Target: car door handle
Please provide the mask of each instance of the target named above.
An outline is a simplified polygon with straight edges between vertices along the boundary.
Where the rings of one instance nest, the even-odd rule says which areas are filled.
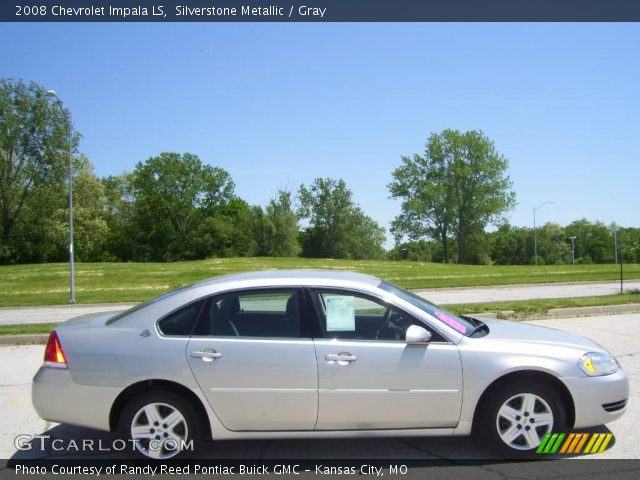
[[[200,358],[204,361],[212,361],[218,358],[222,357],[222,353],[216,351],[212,349],[204,349],[206,350],[195,351],[191,352],[190,356],[194,358]]]
[[[324,359],[328,362],[335,362],[341,364],[347,364],[351,362],[355,362],[358,358],[356,356],[346,353],[342,353],[338,354],[327,354]]]

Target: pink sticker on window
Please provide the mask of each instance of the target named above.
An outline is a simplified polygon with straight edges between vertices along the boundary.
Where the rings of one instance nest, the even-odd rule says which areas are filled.
[[[466,330],[464,325],[458,321],[441,311],[435,311],[435,316],[442,321],[459,332],[464,334]]]

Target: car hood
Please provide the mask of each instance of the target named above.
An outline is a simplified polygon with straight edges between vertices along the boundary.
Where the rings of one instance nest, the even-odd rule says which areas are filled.
[[[493,341],[506,341],[512,343],[517,342],[531,344],[536,344],[552,345],[584,349],[591,351],[607,352],[605,349],[592,340],[580,335],[547,327],[526,324],[521,322],[497,320],[486,320],[482,320],[489,328],[489,333],[484,337],[480,337]]]

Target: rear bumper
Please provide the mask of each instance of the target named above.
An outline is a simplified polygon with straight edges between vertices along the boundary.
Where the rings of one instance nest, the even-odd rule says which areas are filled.
[[[114,387],[80,385],[74,382],[68,369],[55,368],[42,366],[35,375],[32,385],[32,401],[38,415],[45,420],[55,422],[64,423],[103,430],[110,430],[109,415],[114,402],[122,388]]]
[[[561,379],[568,388],[572,395],[575,408],[575,421],[574,428],[592,427],[608,423],[622,416],[626,410],[626,402],[629,396],[629,387],[627,374],[621,369],[614,374],[598,377],[566,377]]]

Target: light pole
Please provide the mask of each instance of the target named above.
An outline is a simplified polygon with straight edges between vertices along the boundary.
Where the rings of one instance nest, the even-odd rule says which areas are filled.
[[[575,244],[576,236],[571,236],[573,237],[570,237],[572,244],[572,264],[575,265]]]
[[[72,176],[73,172],[72,165],[72,126],[71,119],[70,116],[67,127],[68,157],[68,201],[69,217],[68,215],[69,231],[68,247],[69,255],[70,291],[69,304],[75,304],[74,266],[74,260],[73,241],[74,237],[73,232],[73,196],[72,189],[73,181]],[[64,114],[64,111],[61,102],[59,98],[54,90],[48,90],[46,93],[47,96],[56,98],[58,101],[57,105]]]
[[[533,216],[534,238],[534,257],[535,265],[539,264],[538,263],[537,258],[537,241],[536,220],[536,211],[543,206],[549,204],[553,204],[556,202],[550,201],[546,201],[548,202],[544,202],[536,207],[533,208]]]
[[[615,264],[619,263],[618,262],[618,241],[617,237],[618,233],[618,229],[617,228],[613,230],[614,238],[614,256]]]

